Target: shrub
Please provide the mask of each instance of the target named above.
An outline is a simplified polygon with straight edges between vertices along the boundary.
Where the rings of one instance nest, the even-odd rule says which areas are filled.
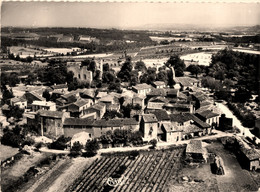
[[[95,139],[88,141],[86,144],[85,149],[87,153],[95,155],[100,148],[99,143],[96,139]]]
[[[62,136],[60,137],[54,142],[49,145],[49,148],[54,149],[60,150],[64,150],[67,146],[67,144],[71,139],[70,137],[66,137]]]
[[[150,142],[150,143],[152,146],[152,148],[156,148],[157,144],[157,140],[156,139],[152,139]]]
[[[78,155],[82,155],[81,149],[82,150],[83,149],[83,145],[79,143],[79,141],[75,142],[74,142],[72,147],[70,151],[70,156],[75,157],[80,156]]]
[[[41,141],[40,143],[36,143],[35,146],[36,149],[40,149],[43,145],[43,143]]]
[[[27,137],[22,144],[22,146],[29,145],[27,146],[32,146],[35,142],[32,138],[28,137]]]

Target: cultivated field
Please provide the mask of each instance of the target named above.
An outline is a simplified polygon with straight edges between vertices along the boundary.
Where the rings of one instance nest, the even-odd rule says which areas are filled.
[[[19,148],[18,150],[18,148],[14,148],[9,146],[3,145],[1,143],[0,148],[0,152],[1,150],[0,156],[0,160],[3,161],[6,159],[11,157],[18,153]]]
[[[184,149],[184,147],[179,147],[181,148],[170,149],[163,151],[156,151],[140,153],[135,159],[129,158],[129,155],[104,156],[96,160],[96,161],[86,168],[81,177],[79,177],[73,185],[69,187],[67,191],[78,191],[76,192],[85,191],[95,191],[99,192],[104,191],[121,191],[123,192],[140,191],[146,192],[151,191],[151,192],[164,191],[166,185],[170,177],[174,177],[178,172],[181,168]],[[112,178],[113,176],[120,166],[125,166],[126,168],[124,172],[119,179]]]

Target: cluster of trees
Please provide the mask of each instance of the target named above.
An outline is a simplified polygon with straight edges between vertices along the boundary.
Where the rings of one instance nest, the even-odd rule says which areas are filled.
[[[193,64],[189,65],[186,69],[187,72],[188,70],[191,74],[196,76],[196,78],[197,78],[199,74],[204,73],[206,73],[207,69],[207,67],[202,65],[194,65]]]
[[[230,37],[216,36],[214,36],[218,38],[216,39],[222,40],[227,42],[238,43],[249,43],[247,42],[256,43],[260,43],[260,40],[259,35],[260,37],[259,33],[258,35],[250,36],[234,37]]]
[[[127,146],[131,144],[136,145],[138,145],[143,144],[142,135],[139,131],[136,131],[126,130],[117,129],[112,132],[113,131],[108,131],[98,139],[99,142],[104,145],[109,144],[113,144],[111,145],[116,146],[119,144]]]
[[[14,97],[12,90],[13,89],[7,89],[7,88],[6,86],[2,84],[1,87],[2,96],[1,105],[8,104],[10,103],[10,99]]]
[[[254,55],[238,52],[233,52],[235,51],[225,49],[212,56],[212,62],[209,67],[208,73],[207,75],[211,76],[221,81],[223,81],[227,79],[229,79],[233,80],[237,82],[237,87],[242,87],[246,89],[250,92],[257,92],[257,70],[259,62],[259,55]]]
[[[151,84],[155,81],[164,81],[167,85],[172,86],[174,83],[172,77],[172,72],[169,68],[173,67],[175,71],[175,75],[178,77],[184,75],[184,71],[186,68],[184,63],[180,58],[178,55],[175,55],[170,57],[170,58],[165,65],[165,66],[159,68],[158,70],[154,67],[148,67],[148,69],[143,61],[139,61],[135,63],[134,68],[130,57],[125,63],[124,63],[121,69],[117,75],[118,78],[123,82],[130,82],[129,86],[133,86],[139,83],[144,83]]]
[[[30,63],[34,60],[35,57],[33,57],[29,56],[25,58],[21,58],[19,54],[15,56],[12,52],[11,54],[8,54],[8,57],[9,59],[18,61]]]
[[[8,118],[12,117],[16,119],[19,119],[23,117],[24,109],[20,109],[18,106],[14,106],[10,105],[9,108],[9,110],[3,110],[3,114]]]
[[[2,144],[14,147],[19,147],[19,148],[24,146],[25,145],[32,145],[34,144],[34,140],[33,140],[29,137],[27,135],[30,130],[30,127],[25,125],[25,126],[22,127],[18,125],[17,125],[12,129],[11,129],[8,127],[3,130],[4,133],[1,139],[1,142]]]
[[[131,111],[134,110],[140,110],[143,108],[138,104],[135,105],[131,104],[127,104],[126,106],[122,105],[121,108],[121,113],[122,113],[124,118],[130,118],[131,114]]]
[[[1,86],[6,85],[8,85],[12,87],[16,86],[16,84],[19,84],[20,80],[18,76],[18,73],[14,72],[11,72],[10,74],[2,72],[1,75]]]
[[[113,146],[122,145],[130,145],[131,142],[134,145],[138,145],[143,144],[142,136],[140,132],[138,131],[133,132],[129,130],[123,130],[117,129],[112,132],[113,131],[107,131],[105,134],[98,138],[87,141],[86,145],[85,146],[86,156],[94,156],[100,148],[102,144],[104,148],[105,147],[109,145]],[[77,156],[82,155],[82,149],[84,148],[83,145],[78,142],[75,142],[72,147],[70,152],[73,157]]]
[[[251,128],[255,126],[255,120],[256,118],[252,112],[244,107],[243,104],[238,103],[238,104],[233,103],[229,102],[228,105],[229,109],[233,111],[235,116],[239,118],[241,121],[243,126]]]
[[[173,55],[173,57],[172,55],[168,61],[167,60],[166,66],[170,68],[170,67],[174,67],[176,77],[179,77],[184,75],[184,72],[186,68],[184,61],[180,59],[181,58],[177,55]]]
[[[60,136],[57,140],[51,143],[48,147],[48,148],[52,149],[63,150],[67,148],[68,144],[67,144],[71,139],[70,137]]]

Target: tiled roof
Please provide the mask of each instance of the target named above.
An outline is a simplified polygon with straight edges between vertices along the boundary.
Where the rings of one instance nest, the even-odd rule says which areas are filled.
[[[109,94],[106,93],[108,92],[99,92],[97,96],[95,97],[101,98]]]
[[[203,106],[196,110],[196,113],[198,113],[209,110],[215,113],[220,114],[222,113],[220,109],[214,105],[205,105],[207,106]]]
[[[96,104],[91,106],[91,107],[88,108],[93,108],[98,110],[102,110],[106,105],[104,103],[100,102]]]
[[[81,99],[72,104],[73,106],[73,104],[79,107],[81,107],[89,103],[89,101],[85,99]]]
[[[110,102],[114,101],[115,97],[111,95],[107,95],[103,97],[98,101],[105,102]]]
[[[178,98],[185,99],[187,99],[187,95],[183,94],[185,93],[180,92]]]
[[[197,153],[201,154],[205,153],[205,151],[202,146],[202,142],[199,140],[191,140],[190,143],[189,142],[186,148],[186,153]]]
[[[178,94],[178,90],[176,89],[168,89],[167,92],[167,96],[172,95],[177,95]]]
[[[47,117],[58,118],[62,118],[62,117],[64,113],[65,112],[57,111],[51,111],[43,110],[39,110],[40,117],[41,116]]]
[[[188,116],[197,124],[198,124],[199,127],[204,128],[208,128],[211,126],[205,122],[201,120],[193,114],[187,113],[186,112],[186,116]]]
[[[28,92],[37,98],[42,101],[43,101],[47,100],[35,92],[33,90],[32,92]]]
[[[193,78],[187,77],[176,77],[175,80],[176,83],[179,83],[183,85],[184,86],[192,86],[192,83],[197,82],[198,82],[198,80]]]
[[[15,103],[20,102],[25,102],[26,100],[26,99],[21,97],[21,98],[14,97],[16,98],[11,98],[11,102]]]
[[[130,118],[121,118],[117,119],[113,119],[107,120],[103,119],[94,121],[93,124],[94,127],[121,127],[125,125],[138,125],[138,121],[134,120],[136,119]]]
[[[135,86],[132,87],[137,90],[150,89],[152,88],[151,85],[149,85],[145,83],[141,84],[138,84]]]
[[[181,114],[170,114],[170,118],[172,122],[174,122],[183,123],[191,120],[191,117],[185,113]]]
[[[71,97],[75,97],[75,99],[77,94],[79,94],[75,91],[72,91],[66,94],[61,96],[63,98],[67,99]]]
[[[165,85],[165,82],[163,81],[156,81],[152,83],[157,86],[164,85]]]
[[[203,129],[200,128],[194,124],[190,124],[190,125],[184,127],[183,129],[184,133],[192,133],[199,132],[203,132]]]
[[[260,154],[254,149],[247,149],[243,147],[242,146],[241,151],[249,160],[253,160],[260,159]]]
[[[209,100],[205,100],[200,103],[200,107],[211,105],[212,105],[212,102],[208,101]]]
[[[158,122],[158,121],[155,115],[153,114],[146,114],[142,115],[144,122],[147,122],[145,123],[150,122]]]
[[[82,94],[93,98],[95,97],[95,89],[87,89],[83,91]]]
[[[59,89],[68,88],[67,84],[57,84],[59,85],[54,85],[50,87],[53,89]]]
[[[149,102],[159,102],[168,103],[168,99],[165,98],[161,96],[156,96],[158,97],[154,97],[149,100]]]
[[[93,125],[91,124],[95,121],[94,120],[87,118],[66,118],[64,122],[64,125]]]
[[[170,108],[190,108],[191,105],[190,104],[182,103],[177,103],[171,104],[173,103],[167,103],[163,106]]]
[[[150,113],[153,113],[155,115],[158,121],[170,120],[170,118],[166,111],[164,110],[156,110]]]
[[[219,116],[219,114],[215,113],[210,110],[205,110],[207,111],[199,112],[198,115],[200,115],[202,117],[206,118],[206,119],[214,117]]]
[[[171,123],[163,123],[162,125],[164,128],[166,132],[178,132],[183,130],[180,129],[176,126]]]
[[[162,88],[158,88],[160,89],[153,89],[146,95],[149,96],[166,96],[166,90]]]

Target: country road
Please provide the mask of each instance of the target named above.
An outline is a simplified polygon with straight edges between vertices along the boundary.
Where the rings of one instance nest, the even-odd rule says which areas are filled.
[[[248,128],[244,127],[240,121],[232,112],[225,104],[216,102],[217,107],[221,110],[221,112],[225,114],[227,118],[233,118],[233,126],[236,126],[239,130],[240,128],[241,133],[237,134],[239,135],[243,135],[244,132],[244,136],[247,136],[251,138],[255,137],[250,131]],[[256,137],[256,143],[260,143],[260,139]]]

